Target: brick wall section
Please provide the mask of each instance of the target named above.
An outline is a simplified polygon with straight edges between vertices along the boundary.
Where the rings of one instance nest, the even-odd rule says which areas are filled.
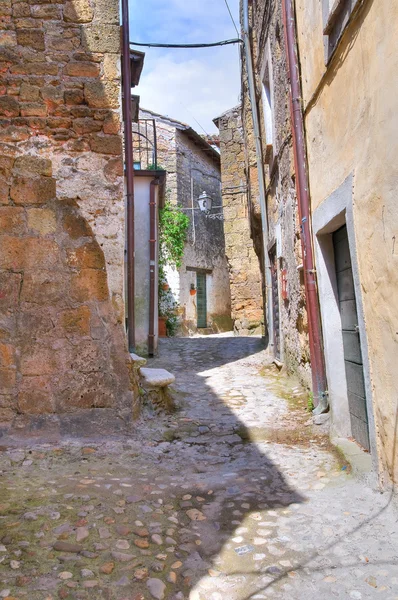
[[[54,421],[69,434],[73,428],[101,421],[116,424],[128,421],[134,408],[129,361],[123,327],[124,315],[123,291],[124,217],[122,145],[120,129],[120,41],[118,3],[113,0],[69,0],[65,2],[25,2],[6,0],[0,6],[0,371],[0,419],[21,427],[28,423],[45,421],[43,415],[59,415]]]
[[[224,225],[226,254],[229,266],[232,310],[232,316],[235,331],[240,335],[261,334],[264,315],[263,311],[262,282],[259,261],[255,251],[251,237],[251,230],[248,201],[245,162],[244,141],[240,105],[225,113],[217,120],[220,136],[222,188],[222,195],[224,210]]]

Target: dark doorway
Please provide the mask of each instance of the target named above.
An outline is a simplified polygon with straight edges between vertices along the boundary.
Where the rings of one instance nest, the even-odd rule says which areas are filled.
[[[357,442],[370,452],[368,420],[366,404],[363,368],[355,293],[347,231],[345,225],[333,233],[333,241],[337,282],[339,307],[341,319],[343,340],[345,368],[346,374],[348,399],[352,433]]]
[[[206,277],[206,273],[197,272],[197,328],[207,328],[207,300]]]
[[[272,289],[272,299],[273,321],[273,331],[274,353],[276,358],[280,359],[280,324],[279,303],[278,280],[277,264],[275,248],[269,253],[271,271]]]

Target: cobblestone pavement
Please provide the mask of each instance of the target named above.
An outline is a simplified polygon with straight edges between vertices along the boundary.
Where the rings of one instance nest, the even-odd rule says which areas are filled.
[[[398,514],[390,496],[380,494],[353,477],[343,459],[334,453],[323,433],[309,423],[305,397],[300,387],[268,365],[259,338],[213,337],[163,340],[160,357],[148,366],[164,366],[175,373],[178,410],[171,416],[157,415],[147,406],[132,439],[61,440],[56,444],[18,444],[3,446],[0,455],[1,484],[0,499],[0,598],[36,600],[75,599],[144,600],[159,599],[182,600],[332,599],[336,598],[398,600]]]

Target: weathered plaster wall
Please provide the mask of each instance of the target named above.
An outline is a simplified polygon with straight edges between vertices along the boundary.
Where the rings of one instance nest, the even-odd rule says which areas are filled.
[[[300,269],[302,262],[299,219],[296,194],[289,103],[289,89],[284,42],[283,22],[280,2],[272,3],[267,0],[258,0],[251,11],[253,61],[255,68],[255,82],[262,129],[262,143],[265,168],[265,184],[267,192],[267,211],[269,234],[269,248],[275,250],[278,282],[278,297],[273,300],[278,302],[280,317],[279,331],[280,341],[280,358],[287,366],[290,371],[297,373],[304,384],[310,387],[311,377],[308,335],[308,327],[303,280]],[[252,234],[255,242],[255,248],[263,264],[262,255],[261,219],[254,135],[244,56],[242,73],[243,93],[242,113],[246,148],[246,164]],[[263,80],[267,78],[264,73],[268,73],[271,116],[267,119],[264,114],[264,93]],[[282,269],[287,273],[287,299],[282,299]]]
[[[125,423],[131,415],[133,404],[123,323],[124,319],[123,284],[124,218],[122,143],[120,131],[120,35],[118,2],[75,0],[40,3],[6,0],[1,4],[0,145],[0,256],[1,300],[0,327],[1,349],[0,418],[21,426],[38,415],[77,413],[57,420],[67,432],[79,424],[84,432],[89,424],[103,417],[110,422],[108,408],[117,427],[115,408]]]
[[[396,75],[398,71],[396,44],[398,33],[398,5],[384,0],[377,2],[370,0],[365,3],[345,32],[335,57],[327,70],[324,64],[321,5],[314,0],[297,0],[298,33],[305,106],[311,197],[314,211],[352,172],[354,176],[353,191],[353,218],[361,297],[363,308],[369,366],[369,393],[372,397],[378,448],[381,467],[398,481],[398,450],[397,437],[398,387],[395,374],[398,361],[398,339],[397,335],[398,305],[395,299],[398,286],[398,246],[396,242],[398,226],[398,213],[396,195],[398,183],[398,168],[396,159],[398,148],[398,120],[396,116]]]
[[[220,116],[216,121],[219,128],[220,138],[222,189],[222,198],[225,220],[224,225],[226,252],[228,262],[231,291],[231,312],[235,332],[240,335],[261,334],[264,318],[261,274],[259,261],[253,246],[248,209],[248,199],[246,181],[244,143],[241,114],[241,107],[238,106]]]

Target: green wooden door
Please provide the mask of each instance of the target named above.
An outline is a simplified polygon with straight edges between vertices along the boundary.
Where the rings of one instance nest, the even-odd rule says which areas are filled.
[[[345,368],[346,373],[349,409],[353,437],[367,450],[370,450],[369,432],[362,358],[354,284],[347,229],[345,225],[333,233],[333,240],[337,281],[338,297],[342,326]]]
[[[197,328],[207,328],[207,308],[206,277],[206,273],[197,273]]]

